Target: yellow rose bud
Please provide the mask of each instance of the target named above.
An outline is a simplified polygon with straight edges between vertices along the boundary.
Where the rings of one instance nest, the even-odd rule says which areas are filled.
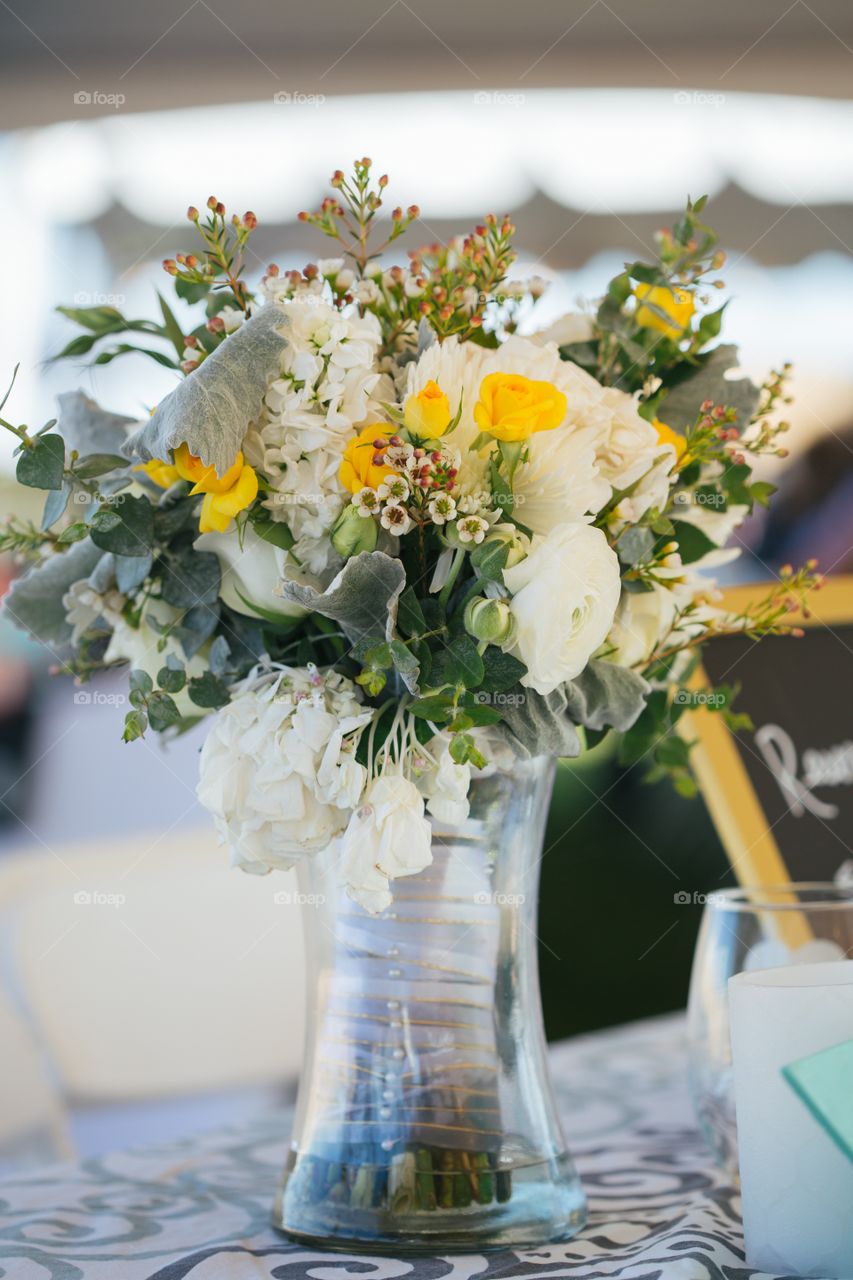
[[[520,375],[501,373],[487,375],[481,384],[479,398],[474,408],[475,421],[480,430],[500,440],[509,442],[526,440],[532,433],[553,429],[561,425],[567,412],[567,398],[550,382],[532,380]]]
[[[351,438],[346,447],[339,471],[339,478],[343,486],[351,493],[358,493],[363,487],[377,488],[387,476],[396,474],[392,468],[383,464],[377,464],[373,461],[376,450],[374,442],[378,439],[386,438],[387,427],[380,424],[371,424],[361,429],[357,436]]]
[[[404,423],[407,429],[418,436],[436,440],[445,433],[452,419],[452,415],[449,400],[435,381],[429,380],[421,391],[408,397],[404,406]]]
[[[133,470],[144,472],[149,478],[161,488],[166,489],[178,481],[181,477],[176,467],[166,461],[159,459],[153,459],[145,463],[134,466]]]
[[[656,329],[675,342],[683,337],[688,328],[695,309],[693,295],[687,290],[665,286],[654,286],[644,283],[638,283],[633,291],[638,303],[636,311],[636,321],[640,327]]]
[[[677,460],[681,458],[685,451],[686,447],[686,441],[684,436],[670,427],[659,419],[655,418],[652,424],[658,432],[658,436],[660,444],[669,444],[673,446],[675,450]]]

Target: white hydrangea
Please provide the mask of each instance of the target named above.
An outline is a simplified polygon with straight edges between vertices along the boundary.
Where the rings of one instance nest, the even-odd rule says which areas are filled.
[[[344,830],[352,809],[360,803],[367,773],[354,757],[358,742],[373,713],[360,702],[355,685],[337,672],[320,673],[316,668],[284,668],[249,679],[234,699],[216,715],[201,753],[200,776],[197,792],[201,803],[212,813],[220,840],[230,846],[232,863],[249,872],[264,873],[276,868],[286,869],[305,856],[325,848]]]
[[[262,419],[249,430],[244,446],[245,457],[266,479],[271,490],[263,502],[274,518],[287,523],[295,539],[294,556],[313,575],[324,572],[332,554],[329,532],[349,498],[337,477],[346,443],[369,418],[382,416],[372,396],[387,391],[375,362],[382,334],[374,316],[344,316],[315,293],[306,292],[283,303],[286,314],[284,329],[287,342],[282,355],[281,375],[268,388]]]

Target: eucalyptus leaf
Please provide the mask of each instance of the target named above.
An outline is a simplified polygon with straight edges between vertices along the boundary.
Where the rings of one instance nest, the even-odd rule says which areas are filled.
[[[277,304],[267,303],[233,333],[184,381],[162,400],[148,422],[128,441],[124,451],[129,456],[147,459],[168,457],[170,450],[183,443],[206,464],[214,466],[221,476],[234,461],[250,423],[259,416],[268,385],[280,370],[280,359],[287,342],[278,330],[286,320],[286,311]]]
[[[63,645],[71,641],[72,627],[67,621],[63,598],[74,583],[88,578],[101,558],[102,552],[88,539],[74,545],[66,552],[50,557],[13,583],[3,602],[2,608],[17,625],[47,645]]]
[[[186,548],[179,552],[166,554],[163,558],[162,597],[167,603],[179,608],[189,609],[199,605],[210,605],[218,598],[221,576],[218,557],[213,553]]]
[[[18,456],[16,471],[16,479],[21,485],[44,490],[62,490],[65,462],[65,445],[61,435],[54,433],[43,436],[33,445],[24,448]]]
[[[121,494],[108,505],[100,507],[91,520],[91,540],[104,550],[120,555],[141,557],[149,555],[154,536],[153,521],[153,508],[146,497]]]
[[[67,507],[73,486],[66,480],[59,489],[54,489],[49,491],[46,498],[42,516],[41,530],[49,530],[64,513]]]

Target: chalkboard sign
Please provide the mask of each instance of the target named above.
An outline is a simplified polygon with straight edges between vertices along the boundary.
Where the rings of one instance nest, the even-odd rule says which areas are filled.
[[[731,734],[718,714],[700,708],[683,717],[688,735],[698,740],[693,759],[701,789],[739,880],[747,886],[853,877],[853,576],[832,578],[809,602],[810,616],[793,620],[806,629],[804,637],[768,637],[756,642],[739,636],[714,639],[703,649],[703,667],[690,682],[696,691],[719,685],[741,685],[735,709],[749,713],[756,731]],[[768,586],[752,585],[727,590],[723,607],[738,612],[767,593]]]

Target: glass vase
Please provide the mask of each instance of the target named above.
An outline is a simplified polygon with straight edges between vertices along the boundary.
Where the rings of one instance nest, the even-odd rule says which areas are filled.
[[[561,1133],[548,1079],[537,967],[537,890],[543,838],[554,773],[554,762],[542,757],[476,778],[472,783],[470,817],[458,828],[433,822],[433,863],[423,873],[394,881],[394,902],[383,914],[372,916],[353,903],[341,888],[339,870],[332,851],[306,863],[299,888],[306,918],[308,1035],[292,1143],[274,1214],[275,1224],[300,1241],[324,1247],[389,1253],[536,1245],[570,1239],[585,1222],[585,1199]]]

